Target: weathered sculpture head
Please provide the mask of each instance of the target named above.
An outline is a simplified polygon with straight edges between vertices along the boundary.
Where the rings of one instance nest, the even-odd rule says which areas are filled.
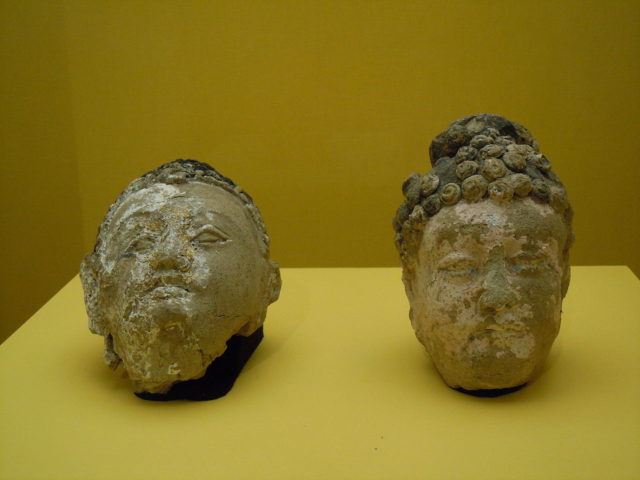
[[[114,369],[122,362],[136,392],[165,393],[176,382],[202,377],[211,362],[225,351],[227,339],[236,334],[249,336],[263,324],[268,305],[279,298],[280,278],[277,264],[269,260],[269,241],[261,215],[250,196],[207,164],[191,160],[178,160],[162,166],[131,182],[110,207],[100,227],[94,250],[84,258],[80,271],[91,332],[105,336],[105,362]]]
[[[449,386],[466,390],[503,389],[519,386],[531,379],[541,367],[559,330],[562,299],[566,293],[570,277],[568,254],[573,241],[572,212],[563,185],[553,173],[548,159],[539,152],[537,142],[523,126],[496,115],[480,114],[457,120],[433,140],[430,149],[432,170],[425,175],[413,174],[403,184],[405,199],[394,219],[395,238],[403,267],[403,279],[411,307],[410,317],[417,336],[431,356],[438,371]]]

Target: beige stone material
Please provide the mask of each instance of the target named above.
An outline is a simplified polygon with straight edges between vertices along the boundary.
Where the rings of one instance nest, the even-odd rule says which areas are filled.
[[[90,330],[105,337],[105,360],[112,369],[122,364],[136,392],[166,393],[175,382],[202,377],[211,362],[225,351],[227,339],[236,334],[249,336],[264,323],[267,306],[279,297],[280,278],[277,264],[269,260],[269,241],[261,215],[248,194],[208,165],[190,160],[179,160],[164,165],[131,183],[110,208],[100,228],[94,251],[86,256],[80,267]]]
[[[544,155],[539,154],[537,142],[524,127],[497,115],[481,114],[457,120],[433,141],[430,151],[434,168],[426,175],[439,177],[444,188],[437,189],[426,198],[411,201],[423,206],[438,194],[443,200],[442,208],[426,209],[406,215],[406,203],[399,209],[394,221],[396,244],[401,256],[405,289],[411,306],[410,318],[417,337],[424,345],[445,382],[452,387],[468,390],[488,390],[512,388],[527,383],[540,371],[560,328],[561,304],[569,284],[570,273],[568,254],[573,241],[572,212],[564,186],[551,171],[551,164]],[[461,170],[481,173],[471,175],[461,174]],[[480,149],[476,157],[470,149]]]

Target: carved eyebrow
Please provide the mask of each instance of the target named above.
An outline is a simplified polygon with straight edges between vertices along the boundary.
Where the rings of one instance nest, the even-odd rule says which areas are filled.
[[[541,257],[548,256],[548,252],[544,250],[536,248],[527,247],[525,246],[522,250],[511,256],[514,258],[536,258]]]
[[[447,223],[440,226],[434,231],[436,239],[439,241],[450,236],[452,233],[457,234],[462,234],[465,236],[471,236],[474,234],[484,234],[491,228],[485,223],[459,224]]]
[[[233,218],[228,215],[224,213],[213,210],[209,210],[206,212],[212,214],[216,217],[219,217],[224,219],[225,220],[235,223],[235,222],[234,218]]]
[[[202,209],[194,214],[193,220],[201,225],[195,230],[208,226],[212,228],[219,228],[224,235],[229,235],[228,231],[229,229],[238,228],[237,219],[224,213],[211,209]]]
[[[528,255],[543,255],[547,256],[551,255],[552,250],[553,246],[553,242],[549,242],[550,238],[546,238],[541,241],[535,241],[530,239],[524,242],[521,247],[517,249],[516,253],[522,253]]]

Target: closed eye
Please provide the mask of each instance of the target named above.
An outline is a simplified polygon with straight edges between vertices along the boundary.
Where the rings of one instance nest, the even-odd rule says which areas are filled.
[[[462,276],[474,274],[477,270],[476,262],[471,258],[454,254],[446,257],[438,264],[438,271],[451,276]]]
[[[148,252],[149,250],[153,248],[155,241],[150,235],[144,234],[133,239],[129,244],[122,257],[130,257],[136,254],[140,254]]]
[[[215,227],[208,226],[203,228],[200,232],[195,235],[191,242],[193,246],[199,246],[204,248],[222,244],[227,243],[230,239],[229,235],[228,235],[220,229]]]
[[[547,267],[546,256],[540,253],[521,253],[510,259],[510,265],[513,271],[517,273],[533,273],[541,271]]]

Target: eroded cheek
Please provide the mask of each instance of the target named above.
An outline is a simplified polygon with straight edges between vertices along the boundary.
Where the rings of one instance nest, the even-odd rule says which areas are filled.
[[[460,289],[442,282],[436,282],[425,292],[424,313],[419,326],[418,336],[431,354],[436,356],[443,355],[447,358],[456,358],[474,329],[474,296],[471,289]]]
[[[559,282],[563,273],[561,251],[558,242],[555,238],[548,238],[544,240],[536,240],[532,242],[533,250],[540,254],[544,260],[540,265],[540,277],[546,277],[544,281],[548,284],[549,280],[553,280],[550,276],[555,276]]]
[[[561,302],[561,277],[553,270],[547,270],[533,276],[523,276],[515,280],[516,288],[518,295],[518,303],[522,305],[527,305],[532,311],[533,317],[547,316],[552,312],[558,309]]]
[[[200,289],[204,289],[208,287],[212,273],[212,266],[206,255],[194,255],[188,283]]]
[[[142,297],[143,293],[153,285],[153,272],[151,267],[149,261],[142,261],[138,258],[125,258],[120,260],[113,270],[109,274],[104,277],[105,282],[104,289],[106,305],[105,306],[108,312],[108,316],[113,322],[126,316],[131,309],[131,306]]]
[[[480,284],[477,280],[440,278],[447,274],[436,273],[426,292],[427,302],[435,323],[442,325],[454,324],[459,327],[472,326],[477,324],[480,320],[477,314],[477,305],[480,294]]]
[[[116,276],[123,286],[126,291],[129,292],[148,288],[147,285],[150,284],[152,277],[152,270],[150,260],[142,258],[144,259],[137,259],[134,261],[129,260],[126,264],[121,265]]]
[[[532,328],[541,334],[543,334],[554,331],[555,333],[559,329],[560,323],[561,306],[560,293],[559,292],[549,293],[545,298],[538,298],[537,301],[533,300],[533,311]]]

